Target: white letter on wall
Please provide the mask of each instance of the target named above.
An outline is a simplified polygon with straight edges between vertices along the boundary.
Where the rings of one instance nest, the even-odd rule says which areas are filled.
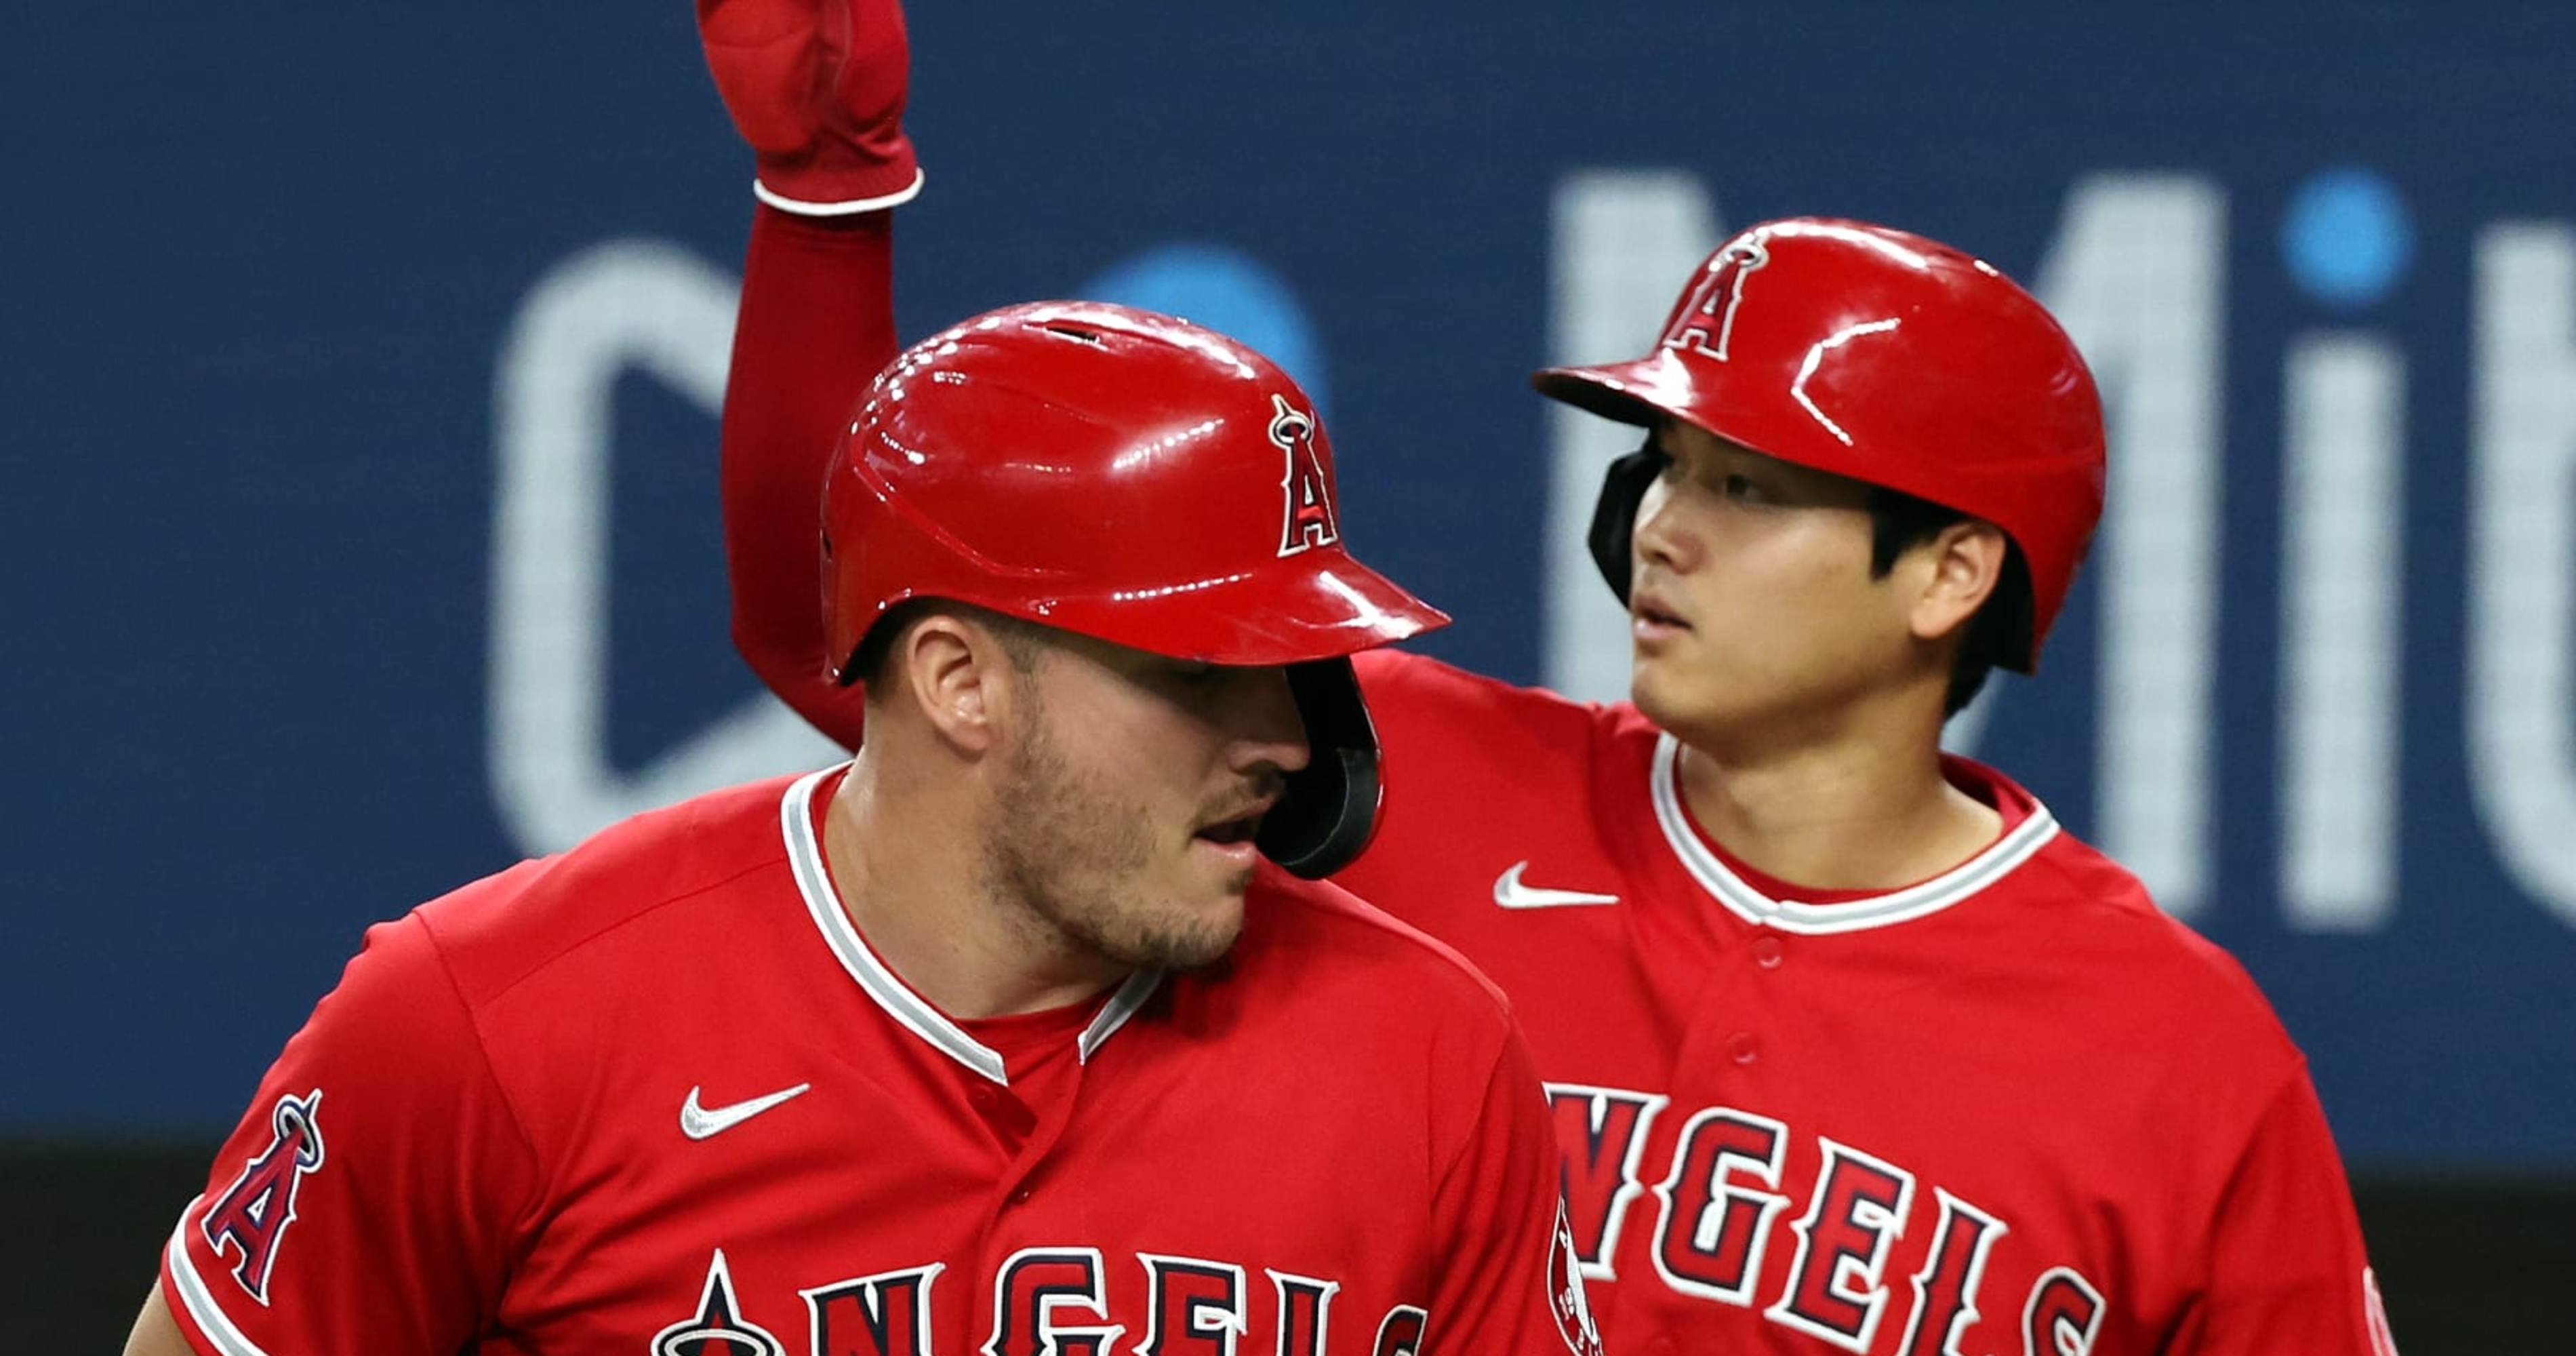
[[[606,752],[607,640],[613,387],[623,370],[638,368],[714,413],[721,407],[738,283],[684,251],[661,243],[624,241],[596,245],[552,268],[523,301],[500,353],[495,386],[496,457],[488,689],[487,764],[496,805],[523,852],[557,851],[622,818],[715,787],[829,762],[838,750],[767,696],[745,705],[628,777],[610,766]]]
[[[2286,363],[2282,580],[2285,670],[2278,705],[2281,834],[2280,881],[2286,918],[2302,930],[2358,932],[2382,927],[2394,906],[2396,871],[2403,532],[2404,363],[2387,342],[2350,333],[2294,339]]]
[[[2106,850],[2140,875],[2165,910],[2189,918],[2204,904],[2213,840],[2212,704],[2220,559],[2222,289],[2226,232],[2224,196],[2205,180],[2169,174],[2091,176],[2073,189],[2057,241],[2039,271],[2037,290],[2082,348],[2104,391],[2111,447],[2107,515],[2092,567],[2102,576],[2097,829]]]
[[[1548,361],[1553,364],[1614,361],[1640,356],[1656,342],[1661,321],[1697,262],[1719,242],[1720,225],[1700,178],[1683,170],[1592,170],[1570,173],[1559,180],[1553,196]],[[1627,619],[1588,553],[1585,539],[1603,473],[1613,459],[1638,447],[1643,432],[1553,401],[1546,401],[1551,463],[1543,534],[1545,570],[1541,634],[1542,683],[1577,700],[1624,701],[1630,689],[1631,650]]]
[[[2473,799],[2507,869],[2522,887],[2569,924],[2576,924],[2576,657],[2576,477],[2576,231],[2566,226],[2513,222],[2488,228],[2477,243],[2476,270],[2467,736]]]

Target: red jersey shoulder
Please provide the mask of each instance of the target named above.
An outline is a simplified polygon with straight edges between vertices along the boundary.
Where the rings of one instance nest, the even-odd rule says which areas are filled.
[[[2167,1048],[2225,1053],[2230,1062],[2262,1070],[2262,1082],[2304,1063],[2257,984],[2232,955],[2158,907],[2146,885],[2121,864],[2062,828],[2029,862],[1997,884],[1997,896],[2052,915],[2039,920],[2056,939],[2052,944],[2079,973],[2118,977],[2106,996],[2146,1026],[2161,1031]]]
[[[702,898],[731,880],[781,863],[787,850],[779,816],[790,776],[718,790],[617,823],[561,854],[527,861],[420,906],[415,912],[435,940],[470,1005],[487,1000],[590,943],[666,906]]]
[[[1510,1021],[1510,1001],[1495,984],[1455,949],[1333,883],[1299,879],[1264,863],[1247,899],[1247,926],[1227,968],[1235,977],[1300,996],[1345,991],[1412,1011],[1490,1014],[1500,1026]]]
[[[1554,749],[1579,747],[1595,736],[1644,719],[1624,703],[1608,705],[1575,701],[1543,688],[1519,686],[1457,668],[1434,658],[1391,649],[1378,649],[1353,656],[1367,702],[1384,738],[1408,742],[1448,735],[1477,745],[1500,744],[1518,752],[1527,747]]]
[[[1142,1022],[1127,1050],[1162,1049],[1177,1070],[1205,1060],[1253,1085],[1234,1090],[1222,1114],[1261,1125],[1302,1118],[1310,1133],[1295,1149],[1266,1144],[1245,1171],[1329,1176],[1355,1184],[1358,1200],[1431,1202],[1427,1192],[1486,1136],[1510,1124],[1489,1114],[1497,1097],[1536,1127],[1533,1142],[1544,1147],[1543,1095],[1503,993],[1456,952],[1332,884],[1298,880],[1265,866],[1248,898],[1245,930],[1224,966],[1177,977],[1167,985],[1159,1019]],[[1371,1112],[1356,1122],[1315,1109],[1366,1104]],[[1193,1048],[1186,1056],[1163,1042],[1176,1036]]]
[[[1644,804],[1646,769],[1660,732],[1632,705],[1577,702],[1545,689],[1519,686],[1461,670],[1428,657],[1382,649],[1355,656],[1363,691],[1384,747],[1382,833],[1405,841],[1403,852],[1435,851],[1439,846],[1416,836],[1439,824],[1441,836],[1488,823],[1495,799],[1473,793],[1480,787],[1563,788],[1555,795],[1506,797],[1504,801],[1556,822],[1576,800],[1591,794]]]

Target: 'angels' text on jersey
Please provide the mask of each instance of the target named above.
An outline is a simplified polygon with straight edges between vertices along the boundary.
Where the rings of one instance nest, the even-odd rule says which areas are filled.
[[[1822,1164],[1805,1208],[1787,1226],[1798,1253],[1776,1295],[1756,1293],[1766,1254],[1778,1239],[1780,1218],[1798,1204],[1780,1189],[1791,1129],[1778,1120],[1719,1105],[1693,1113],[1676,1135],[1668,1167],[1650,1188],[1640,1171],[1648,1130],[1669,1099],[1641,1091],[1551,1082],[1547,1089],[1567,1154],[1563,1178],[1575,1249],[1588,1277],[1616,1277],[1622,1217],[1639,1195],[1653,1194],[1652,1263],[1663,1281],[1677,1291],[1740,1307],[1762,1306],[1767,1319],[1856,1352],[1867,1351],[1892,1312],[1906,1315],[1902,1352],[1954,1352],[1984,1314],[1980,1298],[2017,1300],[2024,1351],[2078,1356],[2090,1350],[2106,1301],[2097,1287],[2069,1265],[2041,1272],[2026,1297],[1980,1296],[1988,1254],[2010,1227],[2003,1219],[1936,1185],[1922,1202],[1915,1172],[1819,1135]],[[1897,1302],[1885,1271],[1890,1246],[1928,1217],[1934,1238],[1923,1271],[1911,1277],[1911,1302]]]
[[[989,1319],[976,1350],[986,1356],[1107,1356],[1125,1334],[1141,1326],[1144,1336],[1131,1348],[1144,1356],[1228,1355],[1263,1350],[1281,1356],[1323,1356],[1331,1347],[1332,1301],[1341,1283],[1264,1268],[1267,1286],[1251,1281],[1241,1263],[1135,1252],[1146,1285],[1144,1307],[1113,1322],[1107,1259],[1096,1246],[1047,1246],[1019,1249],[1000,1264],[991,1282]],[[934,1333],[933,1293],[947,1265],[933,1262],[800,1289],[814,1356],[919,1356],[966,1349],[960,1334]],[[743,1312],[727,1259],[720,1248],[713,1256],[693,1313],[664,1329],[655,1340],[656,1354],[721,1350],[785,1356],[786,1346],[774,1331]],[[1374,1320],[1370,1356],[1408,1356],[1420,1349],[1427,1316],[1418,1306],[1398,1305]],[[1254,1338],[1266,1325],[1268,1341]]]

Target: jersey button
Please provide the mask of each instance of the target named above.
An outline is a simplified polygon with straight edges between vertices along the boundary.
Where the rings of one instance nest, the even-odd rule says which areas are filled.
[[[1785,958],[1785,945],[1777,936],[1764,935],[1757,938],[1752,945],[1752,951],[1757,964],[1763,969],[1777,969]]]
[[[1751,1032],[1738,1031],[1730,1034],[1726,1041],[1727,1054],[1738,1065],[1754,1063],[1758,1056],[1757,1041]]]

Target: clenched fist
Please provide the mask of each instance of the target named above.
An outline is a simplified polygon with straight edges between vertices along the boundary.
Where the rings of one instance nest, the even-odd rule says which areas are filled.
[[[908,41],[897,0],[697,0],[698,24],[708,65],[737,130],[756,152],[756,193],[776,208],[805,215],[843,215],[889,208],[918,194],[921,178],[911,144],[901,128],[908,86]]]

